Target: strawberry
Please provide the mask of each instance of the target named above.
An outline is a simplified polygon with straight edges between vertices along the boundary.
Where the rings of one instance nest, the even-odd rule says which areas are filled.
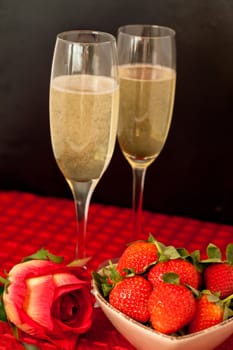
[[[222,305],[221,304],[217,302],[217,298],[213,296],[213,295],[209,297],[208,295],[204,294],[202,294],[200,298],[197,301],[197,306],[195,315],[193,319],[190,323],[188,327],[188,332],[191,333],[197,332],[217,324],[223,321],[224,310]]]
[[[117,309],[135,320],[145,323],[149,320],[148,301],[149,295],[151,294],[152,288],[151,284],[146,279],[141,276],[134,276],[126,278],[114,286],[109,295],[109,303]]]
[[[149,298],[148,305],[150,316],[150,320],[153,328],[158,331],[165,334],[171,334],[179,331],[191,321],[195,314],[196,308],[196,301],[191,291],[183,285],[162,282],[154,289]]]
[[[174,259],[161,262],[159,262],[154,266],[151,269],[148,274],[148,280],[152,283],[153,287],[157,287],[159,283],[163,281],[162,277],[164,273],[172,272],[177,274],[178,275],[180,280],[180,284],[186,284],[196,289],[198,289],[200,279],[200,275],[195,266],[190,262],[186,260],[179,258],[178,259]]]
[[[223,299],[233,294],[233,244],[229,243],[226,247],[226,253],[225,251],[226,260],[223,260],[221,250],[214,244],[210,243],[207,247],[207,259],[199,261],[203,267],[202,266],[204,273],[203,273],[205,288],[209,290],[213,293],[218,293],[220,298]]]
[[[227,263],[213,263],[206,268],[204,272],[204,280],[206,288],[212,292],[212,293],[216,293],[216,292],[220,293],[220,298],[222,299],[227,297],[232,294],[233,294],[233,266]]]
[[[157,248],[155,244],[148,241],[135,241],[126,248],[120,257],[117,266],[117,271],[119,271],[122,276],[126,276],[127,270],[131,270],[133,269],[135,274],[139,274],[144,272],[150,264],[156,262],[157,258]]]

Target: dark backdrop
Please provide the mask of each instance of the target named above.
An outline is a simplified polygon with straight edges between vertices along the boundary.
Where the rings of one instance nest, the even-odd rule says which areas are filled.
[[[48,105],[48,94],[51,63],[56,34],[65,30],[85,28],[107,31],[116,34],[119,25],[134,23],[146,23],[172,26],[177,32],[177,66],[178,77],[173,121],[167,142],[160,156],[148,170],[145,185],[144,208],[157,212],[189,216],[201,219],[225,222],[233,224],[233,168],[232,164],[233,146],[233,102],[232,98],[233,90],[233,0],[208,0],[202,1],[188,0],[0,0],[0,189],[21,190],[47,195],[71,197],[70,191],[54,161],[50,143]],[[131,170],[117,146],[112,161],[97,187],[93,196],[94,201],[131,207]]]

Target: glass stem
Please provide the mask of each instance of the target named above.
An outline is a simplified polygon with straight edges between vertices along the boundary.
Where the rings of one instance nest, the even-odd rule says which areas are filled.
[[[73,194],[75,205],[76,214],[77,220],[77,231],[78,231],[76,248],[75,255],[75,259],[81,259],[86,257],[86,242],[87,224],[88,214],[90,202],[91,197],[97,182],[96,180],[92,180],[88,182],[81,182],[69,181],[70,186]]]
[[[135,240],[139,239],[139,237],[141,233],[141,225],[142,209],[144,186],[146,171],[146,167],[134,167],[132,168],[133,172],[133,201],[132,205],[133,209],[133,239],[131,240]]]

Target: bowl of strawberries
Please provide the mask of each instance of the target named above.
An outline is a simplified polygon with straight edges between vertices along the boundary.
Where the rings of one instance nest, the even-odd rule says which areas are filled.
[[[186,349],[193,350],[199,349],[212,350],[233,334],[233,244],[229,244],[226,248],[226,259],[223,260],[220,249],[213,244],[209,244],[206,250],[208,255],[205,259],[201,259],[200,251],[189,252],[185,249],[172,246],[166,246],[150,235],[147,241],[136,241],[127,246],[116,263],[109,262],[99,270],[93,272],[93,292],[99,305],[107,317],[119,332],[138,350],[182,350]]]

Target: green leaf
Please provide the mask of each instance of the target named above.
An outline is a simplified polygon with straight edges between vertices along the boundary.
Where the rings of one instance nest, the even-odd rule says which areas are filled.
[[[100,270],[100,272],[96,272],[94,271],[92,272],[92,276],[98,287],[105,297],[108,296],[109,293],[114,286],[118,283],[123,280],[123,278],[119,272],[116,269],[115,265],[110,261],[108,266],[105,267]],[[128,277],[130,276],[126,276],[126,278]]]
[[[4,289],[4,285],[2,286],[0,286],[0,297],[3,293]]]
[[[114,285],[108,282],[109,280],[108,276],[100,274],[100,273],[93,271],[92,274],[92,276],[97,286],[104,296],[105,298],[109,294]]]
[[[18,341],[19,339],[19,330],[13,323],[9,322],[9,325],[11,329],[13,335]]]
[[[88,258],[78,259],[73,261],[66,266],[68,267],[81,267],[86,265],[91,259],[91,257],[86,257]]]
[[[180,283],[180,279],[178,274],[171,272],[167,272],[169,273],[164,273],[162,277],[163,281],[167,283],[175,284],[179,284]]]
[[[23,343],[23,348],[24,346],[25,350],[41,350],[36,346],[31,344]]]
[[[7,316],[5,310],[3,300],[1,295],[0,297],[0,320],[4,322],[7,322]]]
[[[42,248],[35,253],[22,259],[22,263],[27,261],[34,260],[48,260],[57,263],[61,263],[63,261],[63,257],[61,257],[51,254],[49,251]]]
[[[177,248],[177,250],[179,254],[182,258],[186,258],[189,257],[190,254],[189,253],[185,248]]]
[[[92,277],[98,286],[100,283],[101,285],[102,277],[98,272],[94,271],[92,273]]]
[[[195,266],[198,272],[202,273],[204,268],[204,264],[202,264],[201,259],[201,255],[200,250],[196,250],[194,251],[193,251],[187,259],[188,260]]]
[[[208,295],[207,294],[207,298],[209,302],[214,303],[218,303],[219,301],[220,300],[218,295],[216,294],[212,294],[212,293]]]
[[[207,255],[209,260],[214,260],[215,263],[217,261],[215,260],[222,261],[222,257],[221,250],[215,245],[211,243],[207,246]]]
[[[201,292],[197,289],[187,284],[184,285],[193,293],[193,295],[197,298],[199,298],[201,294]]]
[[[229,307],[226,305],[224,305],[224,307],[223,320],[227,320],[229,318],[233,316],[233,310]]]
[[[113,285],[107,284],[102,284],[101,287],[101,289],[103,293],[104,297],[107,297],[112,289],[113,289]]]
[[[222,302],[225,303],[231,303],[233,299],[233,294],[232,294],[228,296],[224,299],[222,299]]]
[[[155,240],[154,241],[153,243],[156,245],[159,255],[163,253],[164,249],[166,249],[166,246],[162,243]]]
[[[194,264],[196,265],[200,263],[201,257],[200,250],[197,250],[193,251],[190,255],[192,259],[193,263]]]
[[[156,241],[156,240],[152,234],[150,233],[148,238],[148,242],[151,243],[155,243]]]
[[[6,284],[7,281],[8,280],[0,276],[0,283],[4,285]],[[2,287],[2,286],[0,286],[0,292]],[[3,288],[4,288],[5,287],[3,287]]]
[[[133,268],[128,269],[130,268],[124,268],[123,270],[126,274],[125,276],[126,278],[135,276],[135,269]],[[118,271],[115,278],[114,277],[115,281],[117,276],[118,279],[119,275],[119,274]]]
[[[231,243],[227,245],[226,250],[226,258],[229,264],[233,265],[233,244]]]
[[[111,284],[115,284],[114,285],[122,280],[123,278],[119,272],[119,271],[116,270],[116,266],[110,261],[108,266],[102,269],[102,273],[106,279],[106,280],[111,281]],[[134,269],[126,269],[126,272],[130,275],[135,274]],[[128,276],[129,275],[125,276],[128,277]]]
[[[171,246],[167,246],[160,255],[159,257],[159,261],[166,261],[172,259],[177,259],[181,257],[179,253],[175,247]]]

